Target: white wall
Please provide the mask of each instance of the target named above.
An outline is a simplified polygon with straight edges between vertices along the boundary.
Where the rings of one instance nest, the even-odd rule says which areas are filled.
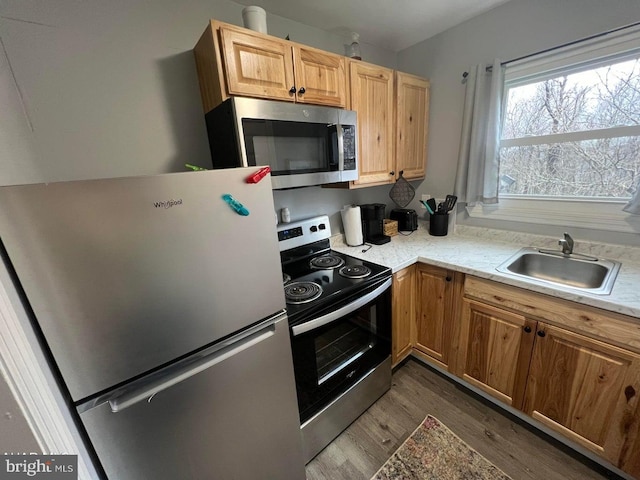
[[[0,112],[0,185],[184,171],[183,163],[207,164],[210,159],[192,50],[211,17],[241,26],[241,5],[226,0],[192,0],[185,2],[170,0],[97,0],[78,2],[74,0],[3,0],[0,5]],[[269,33],[283,38],[288,34],[294,40],[343,55],[348,39],[268,14]],[[373,61],[391,67],[395,66],[395,53],[363,45],[364,53]]]
[[[513,0],[399,53],[397,69],[428,77],[431,82],[431,101],[428,163],[426,180],[418,188],[418,194],[425,193],[441,197],[453,190],[463,109],[464,86],[461,82],[463,72],[475,64],[490,63],[496,57],[505,61],[534,53],[635,22],[640,22],[640,2],[636,0]],[[578,238],[640,245],[639,235],[615,234],[572,229]],[[557,229],[538,225],[534,226],[502,222],[476,222],[479,225],[557,235]],[[471,220],[464,221],[459,214],[458,220],[471,224]]]
[[[98,0],[78,2],[74,0],[2,0],[0,6],[0,185],[153,174],[183,171],[185,163],[207,166],[210,158],[192,50],[211,17],[242,26],[242,5],[224,0],[192,0],[185,2],[170,0]],[[388,187],[379,187],[355,193],[317,188],[276,192],[274,196],[277,208],[288,205],[294,219],[329,212],[334,230],[341,229],[338,211],[343,205],[355,202],[366,203],[387,199]],[[267,23],[270,34],[343,55],[351,39],[268,14]],[[396,53],[366,44],[361,45],[364,58],[373,63],[395,68]]]

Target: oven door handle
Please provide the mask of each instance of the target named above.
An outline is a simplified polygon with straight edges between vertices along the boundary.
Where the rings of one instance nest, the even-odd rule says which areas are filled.
[[[360,308],[365,305],[378,296],[391,286],[392,282],[392,278],[389,278],[381,285],[374,290],[354,301],[330,313],[304,323],[296,326],[292,327],[292,335],[297,336],[316,329],[328,324]]]

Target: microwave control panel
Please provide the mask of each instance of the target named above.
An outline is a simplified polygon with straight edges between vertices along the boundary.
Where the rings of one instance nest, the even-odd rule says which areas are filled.
[[[343,140],[344,162],[344,170],[356,170],[356,127],[353,125],[342,125],[343,133]]]

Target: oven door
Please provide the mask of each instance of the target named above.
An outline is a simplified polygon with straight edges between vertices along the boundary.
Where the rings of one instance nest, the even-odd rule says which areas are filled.
[[[299,320],[292,328],[292,346],[300,419],[302,424],[355,384],[370,371],[388,358],[391,352],[391,279],[387,277],[341,301],[313,314],[312,318]]]

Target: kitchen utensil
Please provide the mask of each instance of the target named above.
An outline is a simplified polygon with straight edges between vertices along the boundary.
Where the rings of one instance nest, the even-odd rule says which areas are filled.
[[[399,177],[394,185],[389,192],[389,196],[400,208],[404,208],[412,201],[415,196],[415,189],[407,180],[403,178],[403,171],[400,171]]]
[[[445,212],[450,212],[454,207],[457,201],[457,196],[453,195],[447,195],[444,204]]]
[[[428,210],[430,207],[430,213],[434,215],[437,210],[437,208],[435,199],[431,198],[426,201],[428,206]]]
[[[427,201],[421,200],[420,201],[427,210],[429,214],[433,215],[435,213],[433,209],[431,207]]]

